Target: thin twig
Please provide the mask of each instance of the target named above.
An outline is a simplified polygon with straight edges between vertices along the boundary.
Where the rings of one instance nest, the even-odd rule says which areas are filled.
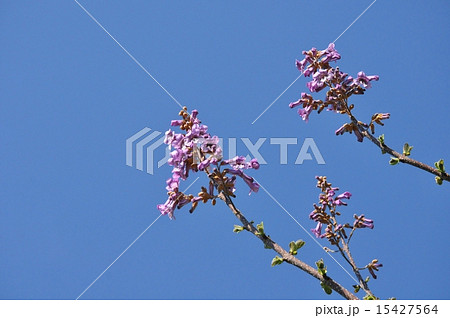
[[[369,287],[367,283],[362,277],[360,273],[359,268],[357,267],[355,262],[350,252],[348,245],[342,237],[342,251],[340,252],[344,252],[347,256],[348,258],[353,271],[357,277],[360,283],[360,287],[369,295],[374,297],[374,296]],[[340,251],[341,250],[341,246],[338,246]]]
[[[356,125],[362,134],[383,151],[391,155],[396,158],[398,158],[400,162],[408,164],[433,174],[439,177],[443,180],[450,182],[450,174],[446,173],[447,172],[442,172],[437,169],[404,155],[397,152],[389,147],[384,143],[382,143],[376,138],[364,127],[358,122],[354,116],[350,116],[352,122]]]
[[[266,235],[262,235],[245,217],[235,206],[233,202],[229,196],[223,192],[221,192],[218,197],[223,200],[236,217],[240,220],[245,230],[249,231],[257,237],[268,247],[272,249],[280,255],[284,261],[302,270],[327,285],[346,299],[351,300],[357,300],[358,298],[352,293],[346,289],[327,275],[325,276],[321,275],[317,270],[295,257],[288,252]]]

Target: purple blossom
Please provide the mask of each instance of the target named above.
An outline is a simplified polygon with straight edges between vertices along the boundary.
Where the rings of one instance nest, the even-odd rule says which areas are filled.
[[[321,235],[322,227],[323,226],[321,222],[318,222],[316,228],[312,229],[311,230],[311,231],[318,239]]]
[[[165,132],[165,136],[164,143],[167,144],[171,144],[173,140],[174,136],[175,133],[170,129],[169,130]]]
[[[309,65],[309,64],[313,63],[313,60],[308,56],[307,56],[301,61],[296,60],[296,63],[295,63],[298,70],[302,72],[305,77],[307,77],[311,75],[314,72],[315,68],[311,65]],[[303,51],[303,55],[304,54],[307,52]],[[308,68],[307,65],[308,65],[310,66]]]
[[[201,150],[204,152],[210,152],[214,153],[217,150],[219,142],[219,138],[217,136],[213,136],[213,137],[205,139],[202,140],[201,145]]]
[[[237,156],[233,158],[226,160],[223,161],[224,164],[228,164],[234,169],[255,169],[255,170],[259,169],[260,165],[257,160],[256,158],[251,159],[250,162],[246,162],[246,158],[243,156]]]
[[[242,171],[237,169],[231,169],[227,171],[231,174],[236,175],[242,178],[245,183],[249,186],[250,190],[249,195],[250,195],[252,191],[256,193],[259,189],[259,184],[255,182],[253,178],[247,175]]]
[[[172,120],[171,122],[171,126],[179,126],[184,122],[181,120]]]
[[[167,185],[166,189],[170,192],[177,192],[179,187],[179,176],[176,175],[171,178],[170,178],[166,181]]]
[[[311,92],[318,92],[322,90],[326,85],[326,81],[328,76],[328,71],[323,69],[318,69],[313,75],[313,80],[307,83],[307,86]]]
[[[351,199],[349,198],[353,195],[349,192],[347,191],[341,194],[336,197],[336,200],[334,200],[334,204],[338,206],[342,206],[342,205],[346,206],[348,204],[342,200],[347,199]]]
[[[336,61],[340,59],[341,58],[340,54],[336,51],[334,43],[330,43],[326,50],[322,51],[325,56],[325,58],[323,58],[321,62],[323,63],[327,63],[332,61]]]
[[[374,227],[373,221],[374,220],[365,218],[364,214],[359,215],[361,216],[354,215],[355,220],[353,226],[355,228],[368,228],[373,229]]]
[[[182,149],[177,148],[170,153],[170,157],[168,160],[169,165],[174,166],[180,165],[185,159],[186,156]]]
[[[173,214],[175,208],[175,204],[176,202],[173,197],[174,196],[169,196],[169,197],[165,203],[163,204],[158,204],[157,207],[159,211],[160,211],[162,215],[168,215],[170,219],[174,219],[175,218]]]
[[[252,160],[251,158],[249,165],[248,164],[247,168],[251,168],[256,170],[259,169],[260,165],[257,160],[258,159],[254,158]]]
[[[301,98],[295,102],[290,103],[289,106],[291,108],[293,108],[299,105],[303,105],[303,107],[305,107],[311,104],[312,100],[313,100],[312,96],[306,93],[302,92],[301,94]]]
[[[373,80],[377,81],[379,80],[379,76],[378,75],[368,76],[362,71],[361,71],[357,74],[357,78],[354,81],[356,84],[368,89],[371,88],[371,83],[369,82]]]
[[[339,206],[347,206],[347,203],[339,199],[338,199],[334,201],[334,205]]]
[[[353,195],[350,192],[346,191],[345,192],[339,195],[338,195],[337,199],[341,199],[345,198],[346,199],[351,199],[349,198]]]
[[[373,278],[376,279],[377,277],[377,276],[374,271],[378,271],[380,267],[384,267],[383,266],[380,262],[379,264],[377,259],[376,259],[374,260],[366,266],[368,269]]]
[[[246,160],[244,156],[237,156],[231,159],[225,160],[224,161],[225,164],[229,164],[233,169],[241,169],[245,167],[245,162]]]
[[[309,121],[309,116],[311,113],[313,109],[311,105],[309,105],[304,108],[302,108],[298,109],[298,113],[306,123]]]

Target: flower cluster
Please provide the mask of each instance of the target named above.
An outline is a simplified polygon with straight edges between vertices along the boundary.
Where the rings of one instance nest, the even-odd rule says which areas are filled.
[[[341,55],[337,52],[333,43],[330,43],[327,49],[321,51],[314,48],[308,51],[301,52],[306,57],[301,61],[296,60],[296,67],[307,77],[312,76],[312,81],[308,82],[307,86],[311,93],[317,93],[327,87],[325,100],[315,99],[310,94],[302,92],[300,99],[289,104],[290,109],[299,106],[303,106],[298,110],[298,114],[307,122],[312,111],[316,109],[319,114],[324,109],[342,114],[347,114],[352,118],[353,116],[351,112],[355,105],[348,105],[348,98],[355,94],[359,95],[364,94],[365,90],[371,88],[371,81],[379,81],[379,76],[375,75],[371,76],[367,76],[364,72],[358,72],[356,79],[339,70],[339,67],[332,68],[329,63],[340,59]],[[364,139],[359,129],[366,129],[369,127],[374,131],[374,123],[382,125],[381,120],[388,119],[390,114],[375,114],[368,125],[361,122],[356,123],[354,122],[349,123],[336,130],[336,136],[345,132],[354,133],[360,142]]]
[[[359,215],[361,216],[354,215],[355,220],[352,226],[349,223],[341,224],[337,222],[337,217],[342,214],[336,209],[340,206],[346,206],[347,202],[344,200],[349,200],[352,195],[350,192],[346,191],[338,195],[335,194],[340,189],[336,187],[332,187],[332,184],[328,182],[326,176],[317,176],[317,187],[321,189],[321,193],[319,196],[319,200],[318,204],[314,204],[314,210],[310,213],[309,218],[317,222],[317,227],[311,230],[317,238],[327,238],[332,245],[338,245],[341,239],[347,239],[348,237],[345,229],[350,229],[352,232],[357,229],[362,228],[374,229],[373,220],[365,218],[364,214]],[[324,233],[321,232],[324,225],[326,226]]]
[[[346,200],[350,199],[352,195],[348,190],[338,195],[339,188],[333,186],[327,180],[326,176],[316,176],[317,187],[321,189],[321,193],[319,196],[319,202],[314,204],[314,210],[309,214],[309,218],[313,220],[317,223],[316,227],[310,231],[318,238],[325,238],[329,241],[331,245],[337,247],[343,254],[348,249],[348,245],[355,230],[365,228],[374,229],[373,220],[365,218],[364,214],[358,215],[354,215],[354,221],[352,226],[348,223],[343,224],[339,223],[337,219],[342,214],[336,209],[341,206],[347,206]],[[382,265],[377,263],[379,261],[375,260],[366,267],[374,278],[377,278],[373,271],[377,271]],[[325,229],[322,234],[323,226]],[[349,233],[347,235],[346,228]]]
[[[347,204],[346,200],[350,199],[352,195],[350,192],[346,191],[338,195],[335,193],[340,189],[336,187],[332,187],[332,184],[327,182],[327,178],[324,176],[317,176],[317,187],[320,188],[322,193],[319,196],[319,200],[318,204],[314,204],[314,210],[310,213],[309,218],[317,222],[317,227],[311,230],[317,238],[327,238],[332,245],[338,245],[341,238],[348,238],[344,228],[353,228],[348,223],[343,225],[337,222],[336,217],[340,215],[340,212],[336,210],[338,206],[346,206]],[[322,229],[325,224],[326,228],[322,235]]]
[[[210,200],[214,205],[217,197],[214,193],[214,188],[218,191],[234,197],[236,176],[241,177],[250,188],[250,192],[258,192],[259,186],[254,179],[243,172],[244,169],[259,169],[259,164],[255,158],[248,163],[244,157],[240,156],[227,160],[223,160],[222,150],[219,144],[219,137],[208,134],[208,127],[202,124],[198,117],[198,111],[194,109],[190,115],[185,107],[178,113],[183,119],[171,121],[171,126],[179,127],[185,133],[177,133],[169,129],[165,134],[165,138],[164,142],[172,149],[168,163],[172,168],[172,177],[167,180],[168,200],[163,204],[156,205],[163,215],[168,215],[172,220],[174,217],[174,212],[175,208],[180,208],[190,203],[192,204],[191,213],[201,201],[205,203]],[[202,171],[209,175],[210,180],[208,188],[202,187],[200,193],[196,196],[190,194],[188,195],[179,190],[180,181],[188,178],[190,172],[197,172]],[[223,166],[229,166],[229,168],[221,169]]]

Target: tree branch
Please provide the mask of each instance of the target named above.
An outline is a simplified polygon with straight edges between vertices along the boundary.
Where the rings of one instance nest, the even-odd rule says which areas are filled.
[[[272,249],[280,255],[283,259],[283,260],[300,269],[322,282],[327,285],[346,299],[351,300],[357,300],[358,298],[352,293],[328,276],[323,276],[315,269],[292,255],[266,235],[261,235],[259,232],[245,217],[235,206],[230,197],[223,192],[222,192],[217,196],[222,200],[223,200],[236,217],[239,219],[245,229],[253,234],[261,240],[264,244]]]
[[[398,158],[400,162],[408,164],[433,174],[439,177],[443,180],[450,182],[450,174],[438,170],[421,162],[415,160],[409,157],[399,153],[389,147],[385,144],[381,142],[371,134],[370,134],[368,130],[359,123],[354,116],[350,116],[352,121],[358,128],[363,135],[363,136],[367,138],[378,147],[382,150],[396,158]]]

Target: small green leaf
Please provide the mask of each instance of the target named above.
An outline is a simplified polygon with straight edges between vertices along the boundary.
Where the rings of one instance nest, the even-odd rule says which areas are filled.
[[[370,279],[370,276],[367,276],[365,280],[366,283],[368,283]]]
[[[408,156],[410,156],[411,150],[414,148],[407,143],[405,143],[403,147],[403,155]]]
[[[301,240],[299,240],[296,242],[297,250],[301,248],[306,244],[305,241]]]
[[[283,258],[279,257],[280,256],[275,256],[272,261],[271,266],[273,267],[277,265],[279,265],[284,262]]]
[[[326,266],[324,264],[323,259],[320,259],[320,260],[316,262],[316,264],[318,271],[322,276],[326,276],[327,270]]]
[[[436,175],[435,180],[438,185],[442,185],[443,183],[442,177],[441,179],[438,175],[437,177]]]
[[[292,255],[297,255],[297,251],[295,247],[296,247],[295,242],[291,241],[289,244],[289,249],[290,247],[289,253]]]
[[[297,255],[297,251],[305,244],[305,242],[301,240],[297,240],[299,241],[293,242],[293,241],[289,243],[290,251],[288,252],[292,255]]]
[[[366,300],[377,300],[377,298],[371,295],[367,294],[365,295],[363,299]]]
[[[358,293],[361,287],[358,285],[352,285],[354,289],[354,292],[357,293]]]
[[[445,172],[444,164],[444,160],[442,159],[437,162],[435,162],[435,167],[441,172]]]
[[[261,235],[265,235],[264,229],[264,225],[262,221],[259,225],[258,223],[256,227],[257,229],[259,234]]]
[[[391,157],[390,161],[389,162],[390,165],[395,165],[399,163],[399,159],[397,158]]]
[[[332,292],[332,291],[331,287],[327,285],[323,282],[320,283],[320,284],[323,289],[324,290],[326,294],[330,295]]]
[[[243,226],[235,225],[234,226],[233,232],[238,233],[244,230],[244,227]]]

